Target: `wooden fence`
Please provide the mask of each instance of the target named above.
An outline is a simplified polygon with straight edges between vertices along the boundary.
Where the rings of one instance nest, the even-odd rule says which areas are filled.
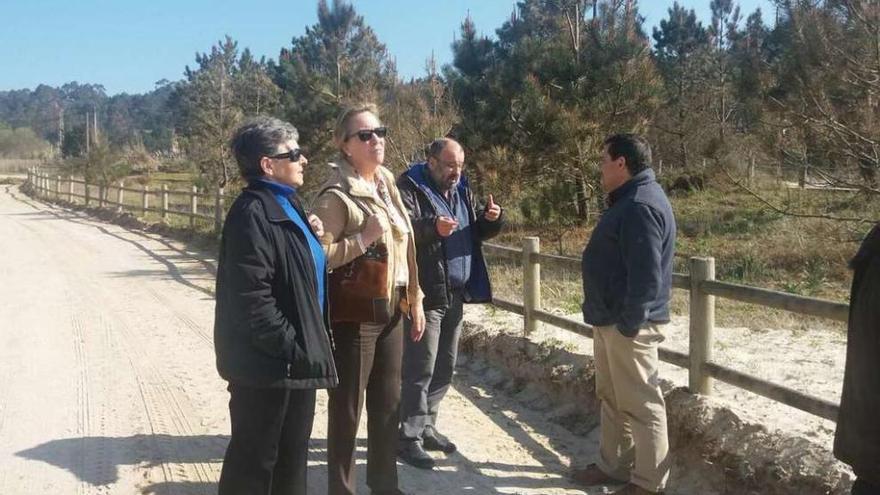
[[[689,370],[689,389],[694,393],[711,395],[713,378],[832,421],[836,421],[839,407],[835,403],[803,393],[719,364],[713,361],[713,336],[715,324],[715,298],[719,297],[843,322],[847,321],[849,308],[847,304],[715,280],[715,264],[713,258],[691,257],[689,261],[689,275],[673,273],[673,288],[689,290],[689,352],[685,353],[662,347],[658,348],[661,360]],[[539,321],[592,338],[592,327],[578,320],[552,314],[542,309],[541,294],[541,264],[552,264],[580,272],[580,259],[540,253],[539,237],[526,237],[521,249],[485,243],[487,250],[509,257],[521,259],[523,268],[523,305],[496,297],[492,303],[501,309],[524,316],[524,331],[526,335],[535,330]]]
[[[38,196],[49,199],[62,200],[73,203],[74,199],[83,201],[86,206],[114,207],[120,212],[128,210],[144,213],[151,212],[159,214],[165,222],[171,215],[189,218],[189,227],[194,227],[197,219],[212,221],[214,230],[219,236],[224,221],[226,198],[223,188],[219,188],[210,193],[202,192],[194,185],[189,190],[174,190],[165,185],[152,190],[146,184],[138,188],[127,187],[123,181],[108,185],[93,184],[72,177],[52,176],[34,169],[29,169],[27,180]],[[173,206],[172,198],[186,197],[185,207],[181,208]],[[127,194],[131,194],[138,199],[134,204],[126,203]]]
[[[847,321],[849,308],[847,304],[715,280],[714,258],[689,258],[689,275],[673,273],[673,288],[690,291],[689,352],[685,353],[662,347],[658,348],[661,360],[689,370],[689,388],[693,393],[711,395],[713,378],[829,420],[836,421],[839,407],[835,403],[803,393],[713,362],[713,339],[715,316],[715,298],[719,297],[843,322]],[[211,194],[200,193],[194,185],[189,191],[172,191],[165,186],[154,191],[143,185],[140,189],[127,187],[121,182],[115,185],[104,187],[67,177],[50,176],[33,169],[28,171],[28,182],[39,196],[72,202],[74,198],[82,198],[88,206],[93,200],[98,207],[115,206],[119,211],[130,210],[159,213],[166,220],[170,214],[189,217],[192,226],[197,218],[214,221],[214,229],[218,234],[222,228],[225,200],[222,188]],[[521,259],[523,267],[523,304],[495,297],[492,305],[523,316],[525,335],[535,330],[539,321],[592,338],[592,327],[578,320],[552,314],[541,309],[541,264],[555,264],[571,270],[580,271],[580,259],[540,253],[540,238],[526,237],[521,249],[485,243],[487,249],[508,257]],[[183,195],[189,199],[186,211],[169,208],[169,197],[173,195]],[[131,193],[140,197],[139,206],[125,205],[124,193]],[[200,198],[214,204],[212,214],[200,213]],[[74,191],[74,184],[83,185],[83,194]],[[158,198],[158,206],[150,206],[152,197]],[[111,191],[116,193],[115,202],[108,199]],[[97,189],[97,196],[91,196],[91,189]]]

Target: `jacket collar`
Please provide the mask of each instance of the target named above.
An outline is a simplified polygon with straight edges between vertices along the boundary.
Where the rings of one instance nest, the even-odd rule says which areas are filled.
[[[363,179],[359,176],[354,168],[348,161],[343,158],[339,158],[338,160],[329,164],[331,168],[334,168],[338,174],[334,185],[340,186],[346,192],[352,196],[374,199],[374,192]],[[376,171],[377,174],[384,173],[381,166]]]
[[[267,188],[276,195],[279,194],[285,197],[288,197],[296,194],[296,189],[292,187],[270,179],[264,178],[255,179],[251,182],[259,182],[262,186]]]
[[[250,184],[243,190],[257,197],[261,201],[268,220],[275,223],[286,222],[292,222],[277,200],[271,186],[264,181],[260,180],[256,180],[249,183]],[[300,209],[294,195],[291,202],[296,210]]]
[[[648,168],[638,173],[629,180],[613,191],[608,196],[610,205],[612,205],[622,198],[631,194],[640,186],[657,181],[653,169]]]

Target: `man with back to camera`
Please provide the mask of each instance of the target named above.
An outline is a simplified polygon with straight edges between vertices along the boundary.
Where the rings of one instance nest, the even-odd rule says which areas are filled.
[[[601,183],[610,203],[594,230],[582,256],[583,287],[585,300],[583,304],[584,321],[594,327],[594,356],[596,372],[596,392],[601,404],[600,421],[600,448],[598,462],[571,472],[572,479],[586,486],[625,482],[626,486],[614,493],[622,495],[662,494],[669,475],[667,424],[664,398],[659,387],[658,366],[658,344],[664,340],[661,327],[668,322],[676,228],[672,208],[651,167],[651,149],[646,139],[634,134],[617,134],[605,139],[601,168]]]
[[[842,393],[833,450],[835,457],[851,466],[856,477],[851,490],[851,495],[880,495],[880,423],[876,420],[880,410],[880,367],[877,361],[880,350],[880,307],[876,304],[880,297],[880,223],[877,223],[865,238],[850,263],[853,274],[850,296],[850,308],[847,329],[847,350]]]
[[[460,144],[453,139],[443,138],[432,141],[427,150],[427,162],[414,165],[398,179],[398,186],[412,222],[416,244],[420,286],[425,295],[423,302],[426,320],[425,333],[419,342],[406,341],[403,360],[399,457],[414,467],[432,469],[436,462],[425,450],[434,450],[452,454],[457,447],[435,429],[439,405],[451,383],[456,360],[463,315],[463,303],[484,303],[492,300],[488,273],[482,252],[482,242],[496,236],[503,226],[500,206],[495,204],[491,195],[484,209],[477,204],[463,172],[464,152]]]

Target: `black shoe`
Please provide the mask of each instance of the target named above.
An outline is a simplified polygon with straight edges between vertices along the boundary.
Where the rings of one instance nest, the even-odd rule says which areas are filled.
[[[407,441],[405,442],[401,442],[398,452],[398,456],[406,463],[412,466],[423,469],[433,469],[436,464],[435,460],[425,451],[420,442],[416,441]]]
[[[447,454],[451,454],[457,450],[457,446],[446,437],[435,430],[431,429],[423,434],[423,445],[425,450],[434,451],[440,451]]]

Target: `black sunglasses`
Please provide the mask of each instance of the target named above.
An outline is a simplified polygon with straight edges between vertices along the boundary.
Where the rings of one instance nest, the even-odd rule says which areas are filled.
[[[377,138],[385,138],[387,134],[388,130],[386,126],[383,126],[372,129],[366,129],[357,131],[346,136],[345,141],[356,135],[360,141],[365,142],[369,141],[372,137],[374,133]]]
[[[302,156],[302,151],[300,148],[296,148],[284,153],[279,154],[275,155],[269,156],[269,158],[274,159],[288,159],[293,162],[299,161]]]

